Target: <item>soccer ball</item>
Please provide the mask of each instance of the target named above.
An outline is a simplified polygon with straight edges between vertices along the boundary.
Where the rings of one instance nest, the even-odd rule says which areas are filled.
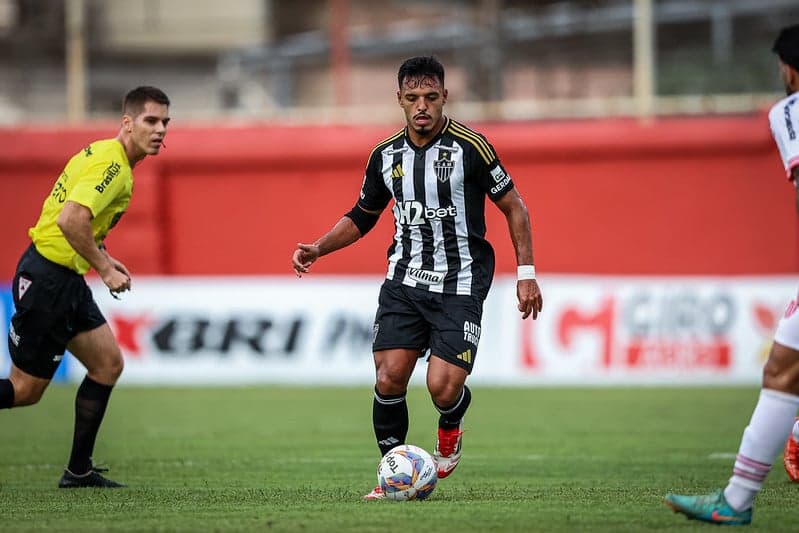
[[[436,466],[431,456],[423,449],[413,445],[405,444],[393,448],[380,460],[377,470],[378,483],[386,498],[399,501],[414,500],[422,500],[428,497],[434,489],[438,480]]]

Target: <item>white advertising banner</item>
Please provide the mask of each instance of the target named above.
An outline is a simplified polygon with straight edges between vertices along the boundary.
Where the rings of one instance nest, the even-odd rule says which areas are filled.
[[[709,277],[705,278],[670,277],[562,277],[541,280],[545,301],[543,313],[535,323],[527,321],[522,325],[519,345],[509,347],[515,358],[505,377],[510,383],[565,384],[758,384],[779,317],[796,294],[796,280],[790,277],[776,278]]]
[[[540,276],[545,309],[536,321],[521,321],[516,307],[515,278],[502,276],[496,279],[484,309],[482,333],[471,383],[506,385],[719,384],[758,384],[777,320],[796,293],[796,280],[791,277],[664,277]],[[373,384],[374,374],[371,352],[372,326],[382,276],[313,276],[299,279],[294,276],[182,278],[135,278],[134,289],[115,301],[98,281],[92,284],[95,296],[116,335],[127,360],[121,383],[154,384]],[[84,373],[79,364],[69,358],[68,376],[76,380]],[[424,362],[419,362],[413,382],[424,383]]]

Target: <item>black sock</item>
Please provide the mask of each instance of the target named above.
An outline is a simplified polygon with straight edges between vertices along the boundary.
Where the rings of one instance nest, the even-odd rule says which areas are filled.
[[[13,407],[14,403],[14,398],[15,394],[14,390],[13,385],[9,379],[0,379],[0,409],[9,409]]]
[[[86,376],[78,389],[75,402],[75,422],[73,444],[68,468],[73,473],[79,475],[88,472],[92,465],[91,460],[97,434],[105,412],[113,386],[99,384]]]
[[[405,442],[409,425],[407,404],[405,400],[405,394],[383,396],[375,389],[373,405],[373,425],[377,443],[380,449],[381,455],[385,455],[389,450]]]
[[[458,427],[463,417],[471,402],[471,393],[469,388],[464,385],[463,391],[459,399],[452,405],[448,407],[435,406],[440,414],[439,421],[439,427],[443,429],[453,429]]]

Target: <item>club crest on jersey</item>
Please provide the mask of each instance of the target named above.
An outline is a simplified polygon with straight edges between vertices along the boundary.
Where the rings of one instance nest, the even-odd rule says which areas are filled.
[[[18,288],[18,298],[20,301],[32,283],[32,280],[28,279],[24,277],[20,276],[19,278],[18,285],[17,290]]]
[[[438,180],[445,184],[449,180],[451,175],[454,168],[454,161],[447,159],[439,159],[433,162],[433,168],[436,174]]]

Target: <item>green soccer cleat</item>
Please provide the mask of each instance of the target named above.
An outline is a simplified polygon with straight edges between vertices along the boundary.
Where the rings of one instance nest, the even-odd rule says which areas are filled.
[[[665,498],[665,504],[677,512],[684,514],[687,518],[716,524],[737,525],[745,525],[750,524],[752,516],[752,509],[741,511],[736,511],[730,507],[723,495],[723,490],[720,489],[710,494],[697,496],[688,496],[672,494],[667,494]]]

